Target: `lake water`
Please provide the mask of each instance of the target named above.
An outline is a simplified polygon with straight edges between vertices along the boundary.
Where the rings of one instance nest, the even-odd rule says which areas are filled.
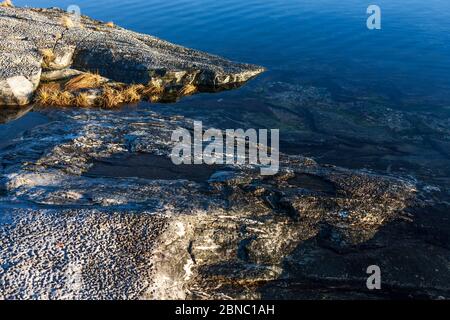
[[[213,94],[202,94],[187,98],[176,104],[154,105],[142,104],[137,108],[149,108],[165,114],[179,114],[204,121],[211,126],[226,128],[279,128],[281,133],[281,148],[284,152],[308,155],[321,162],[417,177],[448,190],[450,171],[450,4],[447,0],[379,0],[373,1],[349,0],[345,1],[329,0],[157,0],[87,1],[14,0],[15,5],[41,7],[78,5],[84,14],[137,31],[151,34],[172,42],[220,55],[234,60],[262,65],[268,69],[266,73],[239,90]],[[382,11],[382,30],[369,30],[366,26],[366,9],[371,4],[378,4]]]

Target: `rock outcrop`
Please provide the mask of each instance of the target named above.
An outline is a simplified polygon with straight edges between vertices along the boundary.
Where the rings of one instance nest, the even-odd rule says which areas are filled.
[[[37,106],[33,108],[44,119],[14,135],[0,149],[0,299],[281,299],[430,298],[450,298],[449,246],[450,230],[448,201],[439,201],[416,179],[320,164],[307,157],[281,154],[280,172],[273,176],[262,176],[258,167],[248,165],[176,166],[168,158],[174,143],[170,138],[173,131],[182,128],[192,131],[193,121],[180,116],[164,116],[146,107],[129,110],[79,109],[42,109]],[[204,91],[236,86],[263,71],[260,67],[235,63],[83,17],[78,26],[67,20],[66,12],[55,10],[0,8],[0,98],[3,104],[27,104],[41,82],[67,81],[88,72],[99,72],[103,77],[93,78],[99,83],[121,86],[138,82],[145,86],[150,82],[176,90],[190,85]],[[275,95],[276,99],[298,106],[299,101],[308,105],[318,93],[299,88]],[[382,290],[368,291],[366,270],[370,264],[382,267]],[[1,108],[0,123],[15,120],[30,108]],[[288,113],[272,102],[273,113],[298,122],[310,113]],[[323,104],[315,108],[321,110],[318,125],[334,128]],[[95,100],[96,90],[81,91]]]
[[[317,298],[346,298],[423,297],[430,298],[449,297],[447,224],[430,228],[436,213],[445,216],[445,210],[422,211],[416,223],[411,214],[425,203],[413,181],[361,171],[321,165],[306,157],[282,155],[280,173],[271,177],[261,176],[259,169],[251,166],[176,167],[168,157],[172,148],[171,133],[178,128],[192,129],[192,120],[162,115],[148,109],[127,111],[120,115],[114,110],[70,109],[45,113],[49,118],[47,123],[29,131],[0,153],[0,298],[63,299],[162,299]],[[371,264],[381,265],[383,272],[383,291],[371,291],[366,288],[366,268]]]
[[[209,54],[175,45],[151,36],[130,31],[83,16],[78,19],[59,9],[44,9],[0,7],[0,105],[23,105],[32,102],[34,93],[38,86],[43,72],[48,75],[48,71],[61,71],[50,73],[56,81],[59,73],[62,78],[71,73],[64,71],[69,67],[80,71],[98,73],[114,82],[129,84],[157,84],[162,87],[182,87],[188,85],[195,86],[199,91],[233,87],[241,84],[264,71],[264,68],[249,64],[237,63]]]

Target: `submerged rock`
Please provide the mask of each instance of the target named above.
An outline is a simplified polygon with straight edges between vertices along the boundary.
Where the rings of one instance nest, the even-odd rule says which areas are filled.
[[[72,21],[68,13],[59,9],[44,9],[0,7],[0,105],[23,105],[32,102],[34,92],[40,83],[42,70],[46,71],[45,79],[57,79],[58,75],[63,78],[73,71],[63,71],[68,68],[88,72],[96,72],[112,81],[129,84],[157,84],[163,87],[170,86],[182,87],[186,85],[193,85],[201,90],[212,90],[236,86],[263,72],[264,68],[254,65],[232,62],[223,58],[172,44],[151,36],[130,31],[119,27],[101,23],[88,17],[82,16],[79,21]],[[58,69],[60,72],[47,73]]]

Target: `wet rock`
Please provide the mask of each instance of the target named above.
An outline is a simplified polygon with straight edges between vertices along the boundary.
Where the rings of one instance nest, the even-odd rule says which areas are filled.
[[[352,93],[351,98],[344,101],[339,100],[331,89],[304,84],[303,74],[288,82],[285,78],[283,82],[273,80],[284,76],[271,71],[252,86],[245,87],[228,98],[219,101],[213,96],[206,96],[192,103],[187,102],[176,105],[170,110],[158,109],[166,114],[174,113],[194,117],[210,127],[230,128],[243,126],[250,121],[253,127],[260,128],[267,127],[280,128],[282,151],[289,154],[302,154],[318,159],[323,163],[333,164],[348,168],[365,168],[387,174],[410,176],[439,188],[446,194],[443,199],[449,198],[450,164],[448,153],[450,132],[450,119],[447,105],[435,105],[431,113],[429,107],[407,107],[372,96],[368,97],[366,91]],[[212,106],[219,106],[214,113],[208,112]],[[317,84],[324,86],[329,84],[330,80]],[[242,96],[246,97],[244,104],[241,100]],[[343,86],[342,90],[346,91],[349,87]]]
[[[132,110],[125,113],[103,110],[71,110],[48,113],[51,122],[30,131],[8,149],[0,150],[2,195],[0,207],[15,219],[3,219],[0,228],[0,265],[8,266],[0,276],[1,298],[107,298],[188,299],[291,298],[306,297],[327,298],[382,297],[408,294],[430,298],[449,295],[446,266],[448,248],[441,246],[449,238],[444,225],[437,235],[423,214],[417,217],[409,213],[415,208],[422,208],[421,193],[413,181],[369,172],[322,165],[307,157],[282,155],[280,173],[274,176],[261,176],[259,169],[251,166],[230,166],[204,171],[174,169],[168,159],[172,147],[171,132],[178,128],[192,129],[192,120],[176,117],[166,117],[149,110]],[[378,263],[385,267],[387,290],[374,295],[365,288],[366,266]],[[165,179],[154,170],[171,172]],[[109,170],[99,171],[99,162],[108,166]],[[399,252],[409,252],[404,258]]]

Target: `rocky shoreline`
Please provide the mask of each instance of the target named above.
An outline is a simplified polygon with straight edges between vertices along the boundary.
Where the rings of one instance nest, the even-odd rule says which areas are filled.
[[[376,174],[362,170],[351,170],[319,164],[310,158],[282,155],[280,173],[272,177],[261,176],[257,167],[239,166],[172,171],[169,155],[171,148],[170,133],[177,128],[192,128],[192,121],[181,117],[167,117],[148,110],[131,110],[119,115],[113,111],[97,113],[82,109],[47,113],[48,123],[30,130],[7,148],[1,149],[0,226],[0,293],[2,299],[168,299],[310,298],[314,299],[381,298],[449,298],[448,277],[448,223],[435,223],[445,221],[447,208],[434,205],[414,181]],[[366,267],[373,264],[382,266],[384,291],[370,291],[365,287]],[[172,172],[163,179],[158,175],[161,170]],[[153,166],[156,162],[159,169],[155,172]]]
[[[236,87],[263,72],[264,68],[254,65],[232,62],[223,58],[169,43],[154,37],[130,31],[111,24],[105,23],[83,16],[78,18],[58,8],[46,9],[0,7],[0,105],[24,105],[34,102],[44,105],[81,106],[96,106],[111,107],[144,99],[152,101],[171,100],[197,92],[221,90]],[[67,86],[67,80],[85,75],[77,80],[77,85]],[[53,86],[45,87],[50,82]]]
[[[234,165],[214,167],[174,168],[168,157],[172,148],[171,133],[180,128],[192,130],[193,120],[179,116],[169,116],[144,108],[121,110],[78,108],[36,108],[44,119],[0,148],[0,299],[323,299],[450,298],[449,239],[448,203],[436,199],[416,179],[322,164],[308,157],[281,154],[280,172],[274,176],[261,176],[256,166]],[[0,31],[4,34],[0,59],[0,95],[9,104],[26,104],[32,101],[44,81],[61,91],[81,75],[98,71],[101,88],[77,88],[71,95],[92,94],[93,105],[97,105],[105,90],[115,90],[122,95],[132,85],[142,85],[141,90],[163,88],[163,93],[178,97],[192,85],[199,91],[234,87],[263,71],[261,67],[235,63],[82,17],[83,28],[66,27],[60,23],[66,13],[57,9],[21,9],[0,7]],[[382,268],[382,290],[369,291],[366,286],[366,267],[376,264]],[[12,121],[29,111],[29,106],[2,112],[1,122]],[[29,85],[17,95],[9,85],[18,79]],[[54,47],[52,59],[45,61],[43,50]],[[35,21],[36,28],[25,30],[28,21]],[[161,92],[151,91],[163,100]]]

